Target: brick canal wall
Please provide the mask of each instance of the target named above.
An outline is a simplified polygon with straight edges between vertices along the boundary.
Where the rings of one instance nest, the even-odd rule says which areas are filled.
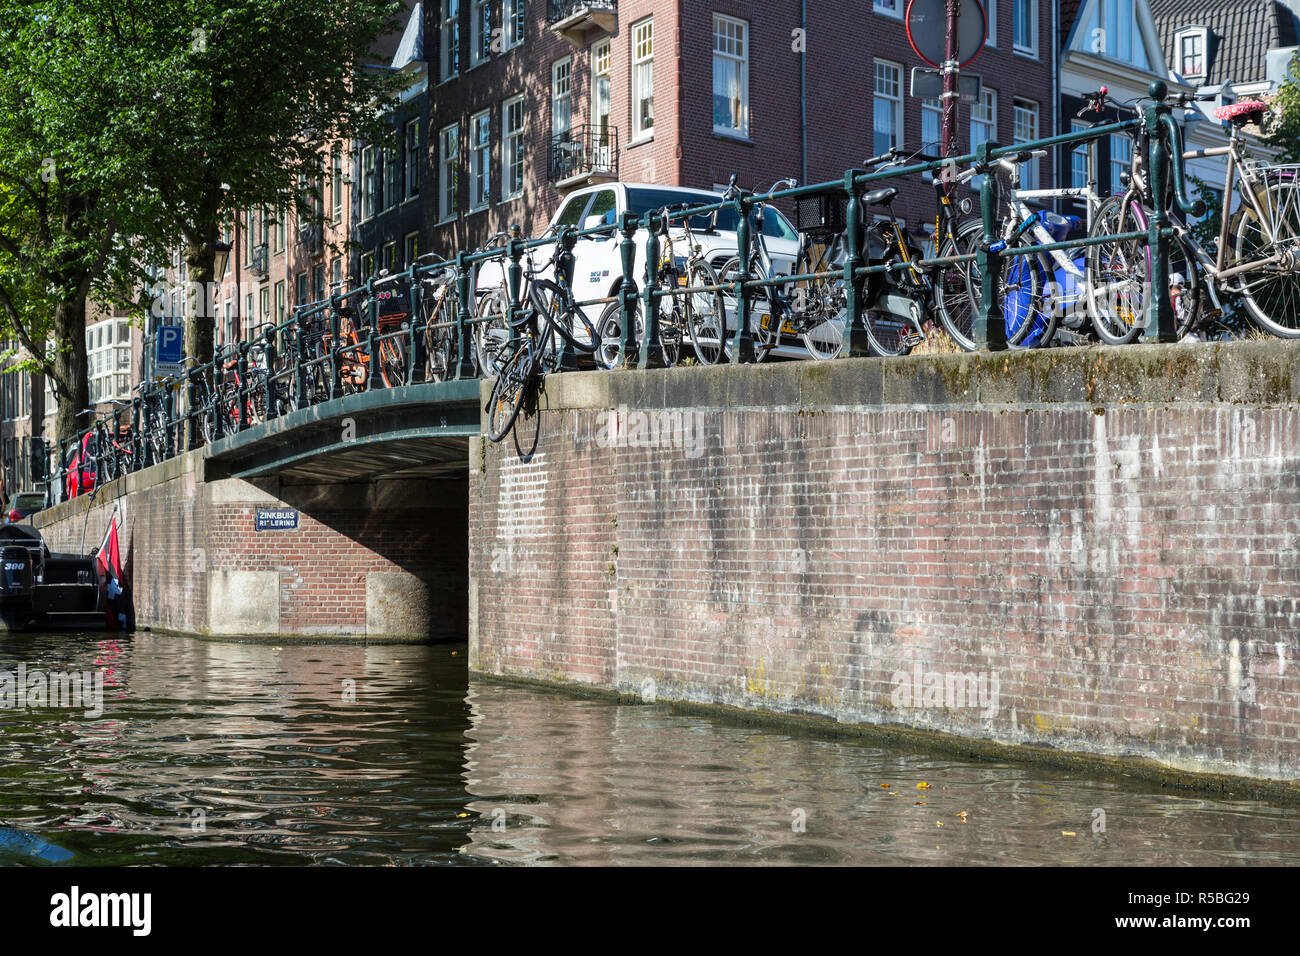
[[[1137,757],[1179,770],[1295,781],[1300,773],[1300,371],[1300,343],[1246,342],[1222,346],[1157,346],[632,373],[567,375],[548,378],[543,410],[516,441],[470,445],[470,665],[476,672],[655,695],[659,699],[941,732],[996,744],[1028,744],[1105,757]]]
[[[364,639],[371,641],[464,639],[467,522],[464,479],[381,481],[351,484],[260,486],[214,473],[199,450],[104,486],[93,503],[79,498],[35,517],[51,550],[77,552],[96,547],[102,539],[115,501],[120,507],[120,543],[141,627],[210,635]],[[297,510],[299,528],[257,532],[254,519],[259,508]]]

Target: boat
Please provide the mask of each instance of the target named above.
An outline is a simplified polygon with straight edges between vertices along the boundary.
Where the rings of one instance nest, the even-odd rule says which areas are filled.
[[[108,589],[103,571],[93,555],[59,554],[50,552],[40,532],[30,524],[6,524],[0,527],[0,626],[10,630],[101,629],[105,626]]]

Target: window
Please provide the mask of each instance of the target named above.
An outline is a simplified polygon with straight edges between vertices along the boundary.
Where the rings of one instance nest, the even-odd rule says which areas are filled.
[[[1018,144],[1038,139],[1038,105],[1030,101],[1016,99],[1014,103],[1014,135],[1013,142]],[[1039,189],[1039,159],[1033,159],[1023,165],[1022,178],[1022,189]]]
[[[407,266],[413,265],[419,255],[419,239],[418,232],[410,232],[404,238],[404,261]]]
[[[340,221],[342,216],[344,182],[343,177],[343,161],[341,149],[335,148],[332,154],[332,180],[333,184],[332,191],[332,217],[335,222]]]
[[[904,0],[873,0],[873,10],[878,13],[900,18],[902,17],[905,4]]]
[[[942,100],[935,98],[926,98],[921,101],[921,114],[922,122],[921,131],[922,145],[925,152],[936,154],[942,142],[942,123],[943,115]]]
[[[361,255],[360,262],[361,273],[359,277],[361,281],[371,277],[375,274],[375,256],[374,252],[365,252]]]
[[[1038,0],[1013,0],[1012,15],[1013,49],[1017,52],[1037,57],[1038,53]]]
[[[603,155],[597,159],[602,168],[609,168],[610,162],[608,153],[610,145],[609,138],[611,106],[610,66],[611,68],[610,41],[606,39],[593,45],[591,55],[592,90],[591,95],[591,123],[593,127],[594,141],[598,150],[603,150]]]
[[[233,311],[234,303],[232,299],[226,299],[224,303],[224,342],[228,344],[236,341],[237,335],[236,323]]]
[[[1203,77],[1205,73],[1205,45],[1206,33],[1203,29],[1178,33],[1178,72],[1185,77]]]
[[[459,19],[459,0],[442,0],[442,17],[440,41],[441,79],[446,80],[456,75],[459,71],[459,52],[460,42]]]
[[[522,43],[525,37],[526,21],[526,0],[504,0],[504,15],[507,49]]]
[[[107,319],[87,328],[86,332],[90,401],[96,403],[130,397],[131,381],[131,343],[129,322],[124,319]],[[4,376],[6,383],[18,381],[13,374]]]
[[[470,210],[484,209],[490,202],[491,143],[490,138],[491,117],[490,110],[485,110],[471,117],[470,124]]]
[[[653,101],[654,97],[653,62],[654,45],[653,18],[649,18],[632,26],[632,51],[633,55],[632,78],[632,140],[652,137],[654,129]]]
[[[453,124],[442,129],[440,136],[439,191],[440,200],[439,211],[440,220],[447,220],[456,216],[459,210],[458,203],[458,127]]]
[[[502,200],[515,198],[522,195],[524,186],[523,178],[524,164],[524,96],[519,96],[502,103]]]
[[[397,268],[397,245],[396,241],[391,241],[382,245],[381,254],[381,270],[386,273],[392,273]]]
[[[1092,140],[1075,143],[1070,153],[1071,173],[1071,187],[1078,188],[1086,186],[1088,182],[1088,159]],[[1072,120],[1071,131],[1076,133],[1089,129],[1089,123]]]
[[[277,325],[284,323],[286,312],[286,284],[283,280],[275,283],[275,320]]]
[[[251,323],[254,316],[254,295],[250,293],[246,295],[245,302],[244,321]]]
[[[295,305],[302,305],[310,300],[309,281],[309,274],[305,271],[298,274],[295,281],[296,286],[295,293]]]
[[[476,66],[488,61],[491,55],[492,33],[490,0],[472,0],[471,21],[471,67]]]
[[[342,258],[336,258],[332,260],[331,269],[331,292],[336,293],[341,292],[343,287],[342,274]]]
[[[397,152],[391,149],[385,149],[383,153],[384,175],[384,192],[382,200],[382,209],[390,209],[402,200],[402,183],[403,165],[399,160]]]
[[[971,115],[970,150],[974,151],[978,146],[986,142],[995,141],[997,137],[997,117],[998,95],[996,89],[985,86],[982,87],[979,101],[971,105]],[[976,184],[979,178],[972,181],[972,188],[977,188]]]
[[[405,125],[405,175],[404,192],[407,199],[418,196],[420,183],[420,122],[418,118],[408,121]]]
[[[282,209],[277,213],[276,226],[276,247],[277,251],[283,251],[286,247],[286,235],[288,212],[286,209]]]
[[[314,267],[313,274],[313,300],[316,301],[322,300],[325,296],[325,268],[323,264],[319,264]]]
[[[1109,136],[1110,156],[1109,168],[1110,176],[1110,187],[1112,193],[1119,193],[1123,191],[1120,174],[1129,172],[1132,156],[1132,142],[1127,135],[1113,134]]]
[[[986,42],[988,46],[997,48],[997,0],[984,0],[987,27]]]
[[[587,195],[580,195],[567,201],[555,220],[558,225],[571,226],[578,225],[580,216],[591,198]]]
[[[902,66],[877,59],[874,63],[875,77],[875,89],[873,105],[873,155],[880,155],[901,142],[902,120],[901,76]]]
[[[747,24],[743,21],[715,14],[713,22],[713,124],[715,132],[732,133],[747,137],[749,133]]]
[[[259,318],[262,323],[268,321],[270,313],[270,288],[263,286],[260,291],[260,304]]]
[[[379,198],[379,184],[378,171],[376,167],[376,151],[374,147],[368,146],[362,150],[362,190],[361,217],[363,221],[371,218],[377,213]]]
[[[552,135],[557,140],[567,140],[572,124],[572,58],[568,57],[552,64]]]

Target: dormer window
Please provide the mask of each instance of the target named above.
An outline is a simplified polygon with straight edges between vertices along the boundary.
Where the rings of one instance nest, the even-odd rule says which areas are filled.
[[[1175,36],[1176,66],[1177,72],[1186,79],[1205,78],[1207,70],[1207,29],[1203,27],[1194,27],[1181,30]]]

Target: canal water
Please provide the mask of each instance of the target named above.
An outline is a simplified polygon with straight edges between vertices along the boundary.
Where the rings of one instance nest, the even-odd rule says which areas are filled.
[[[854,739],[835,739],[675,714],[660,705],[630,706],[466,679],[465,647],[274,646],[139,634],[132,637],[0,634],[0,674],[25,668],[28,685],[56,672],[104,671],[103,713],[94,708],[0,708],[0,863],[149,864],[324,864],[511,865],[602,864],[1300,864],[1300,807],[1163,790],[1150,783],[999,762],[973,762]]]

